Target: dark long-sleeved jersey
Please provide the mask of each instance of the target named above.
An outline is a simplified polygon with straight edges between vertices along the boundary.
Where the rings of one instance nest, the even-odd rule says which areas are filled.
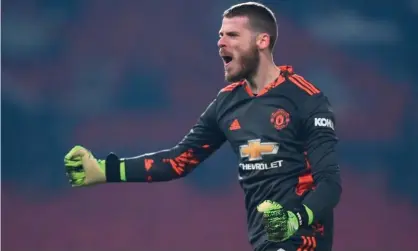
[[[281,66],[280,77],[268,85],[257,95],[253,95],[245,81],[232,84],[222,89],[187,135],[173,148],[136,157],[124,159],[125,170],[121,177],[128,182],[152,182],[167,181],[182,177],[189,173],[228,140],[239,160],[238,179],[245,195],[245,202],[247,213],[249,240],[256,250],[261,249],[268,240],[262,225],[261,216],[256,209],[257,205],[267,199],[279,202],[290,208],[304,204],[312,210],[314,215],[314,223],[307,228],[300,229],[291,241],[309,250],[319,245],[320,240],[326,240],[322,250],[331,250],[333,226],[333,209],[338,203],[341,191],[339,168],[336,157],[335,148],[337,141],[334,115],[327,98],[319,89],[294,72],[290,66]]]

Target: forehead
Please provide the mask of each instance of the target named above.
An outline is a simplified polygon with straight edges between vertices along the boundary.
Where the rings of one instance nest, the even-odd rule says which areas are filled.
[[[236,16],[238,17],[234,17],[228,18],[229,17],[224,17],[222,21],[222,24],[220,32],[238,31],[249,30],[250,26],[249,25],[249,21],[248,17],[242,16]]]

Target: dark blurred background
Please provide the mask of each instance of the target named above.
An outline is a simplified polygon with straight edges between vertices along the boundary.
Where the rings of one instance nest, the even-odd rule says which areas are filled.
[[[235,158],[227,145],[185,179],[163,184],[113,184],[85,189],[70,189],[64,174],[63,156],[75,144],[83,144],[101,158],[112,150],[125,157],[171,147],[185,135],[208,104],[225,84],[222,65],[216,44],[223,10],[239,2],[228,0],[2,0],[2,178],[2,251],[147,251],[223,251],[248,250],[243,194],[238,186]],[[275,11],[280,25],[278,47],[275,53],[277,63],[294,65],[295,70],[321,88],[330,98],[337,116],[337,130],[341,141],[339,146],[344,192],[336,214],[335,251],[383,251],[418,250],[418,165],[415,158],[418,154],[418,0],[412,0],[303,0],[263,1]]]

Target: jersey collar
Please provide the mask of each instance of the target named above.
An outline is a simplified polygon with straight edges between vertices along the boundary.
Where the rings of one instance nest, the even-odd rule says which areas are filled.
[[[268,92],[272,89],[285,82],[285,76],[289,74],[293,74],[293,67],[289,65],[282,65],[284,66],[280,66],[276,67],[280,70],[280,73],[279,77],[275,79],[275,80],[268,84],[256,95],[252,92],[250,87],[246,80],[242,80],[241,84],[243,85],[245,90],[248,94],[248,95],[252,97],[265,95]]]

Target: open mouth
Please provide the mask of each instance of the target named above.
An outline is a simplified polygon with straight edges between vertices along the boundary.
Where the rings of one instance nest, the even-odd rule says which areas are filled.
[[[222,58],[224,62],[225,66],[229,64],[232,60],[233,59],[232,56],[222,56]]]

